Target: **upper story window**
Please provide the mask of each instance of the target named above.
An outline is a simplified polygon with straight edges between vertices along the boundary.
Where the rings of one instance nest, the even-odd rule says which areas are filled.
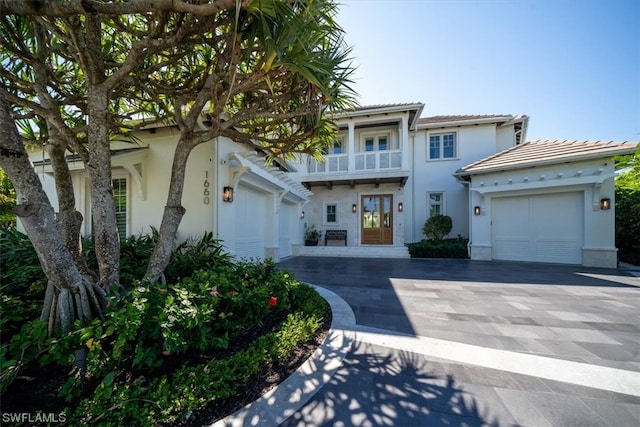
[[[383,134],[368,134],[363,136],[361,142],[361,147],[360,151],[363,152],[386,151],[396,149],[393,145],[389,133],[385,133]]]
[[[325,150],[325,154],[331,155],[332,154],[341,154],[346,153],[346,149],[345,138],[344,136],[338,136],[333,140]]]
[[[456,158],[457,154],[456,145],[456,133],[444,133],[440,134],[429,134],[428,157],[429,160],[446,159],[451,159]]]

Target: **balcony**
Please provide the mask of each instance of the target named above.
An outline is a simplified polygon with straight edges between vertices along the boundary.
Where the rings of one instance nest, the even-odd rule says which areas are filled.
[[[348,154],[334,154],[332,155],[325,155],[325,162],[320,162],[314,159],[310,159],[309,164],[309,173],[311,174],[333,172],[348,172]]]
[[[345,173],[354,172],[399,169],[401,169],[402,163],[402,154],[401,150],[395,150],[391,151],[385,151],[358,153],[353,153],[354,165],[351,171],[349,168],[349,154],[337,154],[325,155],[325,162],[320,162],[314,159],[309,159],[309,174]]]
[[[376,185],[387,183],[397,183],[402,187],[406,182],[410,173],[402,166],[405,161],[402,150],[388,150],[382,151],[359,152],[344,154],[331,154],[325,155],[325,161],[321,162],[310,158],[308,162],[308,174],[301,177],[304,187],[321,186],[331,187],[335,185],[348,185],[353,186],[357,184],[372,184]]]

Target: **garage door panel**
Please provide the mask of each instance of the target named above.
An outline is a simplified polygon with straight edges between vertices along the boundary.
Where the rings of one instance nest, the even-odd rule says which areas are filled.
[[[236,215],[235,228],[236,241],[235,246],[235,253],[240,258],[265,258],[265,235],[266,213],[266,200],[264,194],[258,192],[245,186],[239,186],[234,198],[235,211]]]
[[[517,239],[498,239],[494,240],[494,245],[493,258],[507,260],[525,261],[530,259],[530,244],[528,239]]]
[[[280,208],[279,217],[280,215],[279,232],[280,232],[279,239],[279,256],[282,258],[292,256],[291,231],[291,225],[292,227],[291,219],[293,216],[292,212],[295,207],[286,203],[282,203]]]
[[[582,193],[574,192],[545,195],[494,198],[492,204],[493,259],[563,263],[582,263]]]

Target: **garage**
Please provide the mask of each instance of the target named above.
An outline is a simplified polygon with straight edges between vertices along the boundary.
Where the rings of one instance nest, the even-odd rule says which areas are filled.
[[[292,241],[291,237],[293,224],[292,220],[296,206],[283,202],[280,207],[279,214],[279,258],[283,258],[292,256]]]
[[[580,192],[562,192],[550,194],[504,197],[493,197],[491,203],[492,223],[492,258],[500,260],[527,261],[573,264],[582,264],[583,230],[584,225],[583,216],[584,194]]]
[[[247,186],[240,185],[234,196],[235,214],[235,244],[234,253],[239,258],[265,258],[265,235],[267,215],[266,214],[266,198],[264,193],[261,193]]]

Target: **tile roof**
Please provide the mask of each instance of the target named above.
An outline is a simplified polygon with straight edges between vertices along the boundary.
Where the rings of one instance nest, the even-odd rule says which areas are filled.
[[[418,105],[423,105],[417,102],[413,102],[411,103],[398,103],[382,104],[378,104],[358,106],[354,107],[351,111],[357,111],[377,109],[381,109],[397,107],[414,107]]]
[[[638,143],[623,142],[583,141],[535,140],[521,144],[500,152],[459,169],[455,175],[468,175],[514,169],[518,169],[537,165],[552,164],[571,161],[610,157],[615,155],[630,154],[637,149]]]
[[[492,114],[494,115],[440,115],[420,118],[418,121],[418,125],[427,125],[445,123],[467,121],[473,121],[489,119],[511,119],[515,117],[508,114],[498,115]]]

